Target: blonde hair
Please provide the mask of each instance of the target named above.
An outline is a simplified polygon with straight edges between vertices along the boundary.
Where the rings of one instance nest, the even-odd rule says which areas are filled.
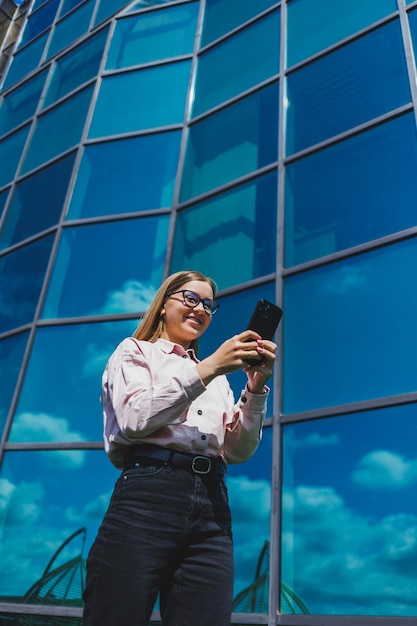
[[[197,271],[182,271],[173,274],[166,278],[158,290],[148,310],[145,314],[141,322],[133,334],[134,338],[151,342],[155,342],[161,335],[164,323],[161,315],[161,311],[167,299],[167,294],[175,291],[179,291],[183,285],[191,281],[200,281],[208,283],[211,287],[213,292],[213,297],[216,297],[217,285],[213,280]],[[198,340],[193,340],[190,345],[197,354],[198,344]]]

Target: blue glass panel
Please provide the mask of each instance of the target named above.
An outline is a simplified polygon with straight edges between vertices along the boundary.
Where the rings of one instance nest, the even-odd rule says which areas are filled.
[[[71,98],[39,118],[23,165],[23,173],[27,172],[76,145],[80,140],[92,93],[92,87],[88,87]]]
[[[0,161],[2,165],[0,169],[0,187],[11,181],[14,177],[28,134],[30,125],[0,141]]]
[[[274,172],[269,174],[178,213],[175,232],[171,270],[178,271],[185,267],[197,268],[203,273],[210,276],[221,276],[223,289],[275,271],[276,249],[277,177]]]
[[[0,112],[0,135],[10,131],[14,128],[33,116],[36,110],[46,77],[46,72],[42,72],[14,91],[6,95],[1,105]]]
[[[147,8],[155,7],[162,4],[170,3],[173,1],[171,0],[139,0],[133,4],[129,7],[127,8],[125,12],[127,13],[142,9]]]
[[[399,21],[394,21],[366,35],[289,75],[288,80],[288,116],[287,153],[293,153],[358,125],[403,105],[411,100]]]
[[[60,13],[60,18],[61,18],[67,13],[73,9],[81,4],[85,0],[64,0],[62,6]]]
[[[278,85],[275,83],[191,126],[189,132],[180,197],[184,201],[249,173],[277,160],[278,114]]]
[[[213,320],[208,330],[199,341],[199,358],[203,359],[215,351],[225,341],[231,337],[245,330],[256,302],[262,298],[275,302],[274,290],[275,286],[272,282],[261,286],[236,293],[230,296],[220,298],[220,307]],[[247,381],[247,375],[240,370],[229,375],[228,378],[236,398],[239,396]],[[212,276],[221,291],[227,285],[223,283],[223,273]],[[267,415],[271,417],[273,410],[273,398],[271,393],[268,400],[268,410]],[[272,380],[269,385],[272,391]]]
[[[22,78],[39,64],[43,53],[46,41],[49,33],[46,33],[35,40],[35,41],[13,56],[12,62],[8,71],[4,82],[2,88],[6,89],[14,83]]]
[[[371,24],[391,13],[397,11],[397,0],[351,0],[347,3],[342,0],[315,0],[313,4],[308,0],[292,0],[288,4],[288,67],[316,53]]]
[[[28,333],[21,333],[0,341],[0,378],[2,382],[2,392],[0,396],[0,437],[2,434],[10,404],[14,395],[15,387],[20,370],[21,364],[27,341]]]
[[[289,278],[285,282],[284,319],[285,340],[284,345],[284,409],[288,413],[371,399],[415,391],[415,347],[417,343],[417,291],[414,287],[417,258],[417,239],[413,238]]]
[[[414,56],[417,57],[417,9],[410,11],[408,14],[411,33],[413,44],[414,52]]]
[[[28,19],[19,45],[23,46],[42,32],[47,28],[51,26],[54,20],[59,3],[59,0],[50,0],[49,2],[44,4],[42,7],[31,14]]]
[[[417,225],[415,198],[417,194],[417,139],[414,114],[410,113],[291,164],[287,167],[286,184],[285,261],[287,266],[300,263]]]
[[[57,223],[61,215],[63,203],[66,197],[67,189],[75,158],[74,153],[33,175],[17,184],[13,197],[0,233],[0,248],[4,248],[43,231]]]
[[[2,214],[8,197],[9,189],[5,189],[4,191],[0,192],[0,219],[1,221]]]
[[[417,609],[414,591],[417,585],[417,574],[414,566],[416,550],[417,522],[416,478],[415,469],[417,428],[415,404],[288,425],[284,427],[283,448],[282,555],[282,578],[304,602],[311,613],[318,614],[417,616]]]
[[[129,3],[125,0],[99,0],[99,5],[98,10],[95,19],[95,26],[101,22],[115,13]]]
[[[48,50],[47,58],[51,58],[55,54],[77,39],[88,30],[91,17],[95,4],[95,0],[88,0],[85,4],[58,23],[55,28]]]
[[[205,111],[265,80],[279,72],[280,28],[279,12],[276,11],[222,43],[199,56],[193,111],[195,117]]]
[[[43,104],[43,109],[96,76],[100,65],[108,31],[105,29],[89,39],[81,45],[63,57],[59,59],[54,68],[52,78],[48,88],[47,94]]]
[[[38,329],[33,347],[16,411],[9,440],[14,442],[57,441],[64,442],[101,441],[103,428],[102,419],[102,408],[99,400],[101,379],[107,360],[117,344],[126,337],[132,335],[137,325],[137,320],[95,324],[82,324],[61,326]],[[77,393],[68,393],[68,388],[77,389]],[[63,359],[63,346],[65,346],[65,358]]]
[[[59,451],[31,451],[6,453],[1,473],[1,480],[3,492],[2,521],[2,532],[0,540],[3,567],[0,572],[0,585],[3,597],[22,598],[36,582],[40,580],[49,564],[48,573],[74,560],[70,566],[71,578],[69,573],[63,585],[57,584],[54,588],[54,602],[59,605],[82,606],[81,593],[85,579],[85,560],[109,502],[110,493],[119,474],[106,458],[103,451],[63,450]],[[85,527],[87,531],[79,534],[61,551],[64,541]],[[38,603],[44,599],[42,594],[35,599]],[[57,582],[56,575],[52,581]]]
[[[257,0],[254,2],[251,0],[206,0],[206,6],[204,20],[204,27],[202,39],[202,46],[206,45],[216,39],[247,21],[276,3],[276,0]]]
[[[67,317],[87,315],[139,312],[147,309],[161,280],[165,259],[169,217],[165,216],[128,220],[64,229],[42,317]]]
[[[108,57],[106,67],[115,69],[160,60],[166,58],[193,53],[195,31],[198,14],[199,4],[195,2],[163,10],[118,20]]]
[[[172,202],[181,136],[180,132],[168,132],[100,144],[90,145],[85,148],[76,181],[67,218],[71,219],[140,211],[171,206]]]
[[[97,137],[174,124],[183,123],[185,103],[191,64],[187,61],[155,67],[149,69],[126,73],[104,78],[102,82],[89,133],[89,137]]]
[[[0,333],[4,332],[28,323],[32,322],[43,281],[53,242],[53,236],[48,236],[4,256],[0,257],[0,282],[2,286],[2,297],[0,301]]]

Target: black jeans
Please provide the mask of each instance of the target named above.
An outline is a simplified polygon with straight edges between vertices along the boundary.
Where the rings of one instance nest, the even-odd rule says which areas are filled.
[[[87,578],[84,596],[85,604],[83,626],[147,626],[159,591],[163,626],[230,626],[233,585],[233,555],[230,512],[224,478],[214,473],[199,475],[185,469],[173,469],[166,467],[147,466],[126,470],[117,481],[108,509],[87,560]]]

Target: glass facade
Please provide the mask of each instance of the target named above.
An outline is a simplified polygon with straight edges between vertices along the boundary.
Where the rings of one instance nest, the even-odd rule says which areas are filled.
[[[0,94],[0,623],[80,624],[86,556],[105,511],[117,474],[103,452],[100,395],[102,369],[117,343],[132,333],[167,273],[192,268],[214,277],[219,287],[220,310],[199,346],[202,357],[245,327],[255,301],[264,297],[282,306],[285,313],[277,335],[279,350],[262,442],[250,462],[229,467],[228,480],[236,558],[232,624],[353,626],[415,624],[417,616],[417,387],[416,383],[417,151],[417,0],[384,0],[34,0],[13,17],[7,0],[8,21],[21,32],[3,59]],[[245,376],[240,372],[229,377],[235,395],[239,395]],[[152,624],[160,623],[156,604]]]

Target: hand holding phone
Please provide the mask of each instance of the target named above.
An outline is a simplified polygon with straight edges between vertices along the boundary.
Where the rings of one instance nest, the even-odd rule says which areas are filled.
[[[265,299],[261,299],[257,303],[246,328],[256,332],[260,335],[262,339],[271,340],[273,337],[283,314],[283,312],[281,308]],[[250,358],[244,361],[250,365],[257,365],[262,359]]]

